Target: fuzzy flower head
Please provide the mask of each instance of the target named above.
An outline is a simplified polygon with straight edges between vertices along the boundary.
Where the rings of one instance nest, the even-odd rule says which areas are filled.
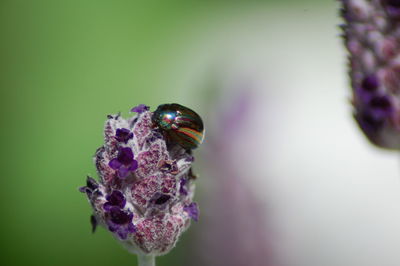
[[[172,141],[168,141],[165,134],[152,122],[152,113],[147,105],[139,105],[131,110],[137,114],[127,120],[118,115],[109,115],[105,125],[105,143],[96,152],[94,160],[100,178],[99,182],[88,176],[86,186],[80,188],[81,192],[85,193],[93,209],[91,220],[94,232],[97,225],[101,225],[110,231],[130,251],[137,254],[145,254],[158,255],[165,254],[173,248],[182,232],[186,230],[190,224],[190,219],[197,221],[199,214],[197,204],[192,201],[194,191],[193,176],[191,169],[193,158],[190,151]]]
[[[349,52],[349,73],[353,90],[353,96],[354,116],[360,127],[371,142],[381,147],[392,149],[400,149],[400,22],[400,0],[342,0],[343,7],[342,14],[345,21],[343,27],[345,44]]]

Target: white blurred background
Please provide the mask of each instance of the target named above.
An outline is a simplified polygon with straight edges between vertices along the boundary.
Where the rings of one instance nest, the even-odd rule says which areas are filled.
[[[203,33],[194,37],[193,45],[182,62],[183,79],[173,84],[183,91],[193,84],[199,84],[200,92],[187,91],[187,99],[194,106],[208,106],[208,110],[201,110],[208,126],[205,148],[199,152],[201,159],[200,178],[198,182],[203,219],[197,234],[202,255],[213,254],[210,246],[216,240],[220,246],[233,240],[221,234],[222,240],[217,241],[219,229],[213,230],[209,227],[220,218],[220,225],[235,223],[235,219],[223,217],[224,210],[209,210],[216,201],[210,200],[212,188],[221,173],[209,166],[210,156],[221,148],[207,137],[222,139],[226,145],[219,155],[221,167],[231,167],[262,207],[267,235],[269,255],[262,254],[266,265],[313,266],[383,266],[400,265],[400,169],[398,154],[378,149],[368,142],[352,118],[352,111],[349,99],[351,94],[347,72],[347,61],[338,26],[342,22],[338,15],[339,3],[333,2],[324,4],[298,4],[241,10],[220,17],[216,16]],[[236,103],[246,97],[246,110],[237,125],[231,125],[227,131],[222,129],[227,126],[221,120],[225,115],[234,112]],[[230,232],[245,242],[246,232],[253,228],[246,228],[246,219],[251,220],[251,214],[245,218],[240,218],[242,230]],[[208,90],[215,94],[214,100],[201,100],[200,93],[211,93],[203,90]],[[233,250],[230,254],[247,255],[244,246],[242,252]],[[259,261],[250,259],[247,265],[263,265]],[[211,79],[212,89],[204,85],[204,79]],[[220,262],[210,259],[210,265],[229,265]],[[236,206],[227,204],[226,206],[240,211]],[[275,260],[272,264],[268,256]]]

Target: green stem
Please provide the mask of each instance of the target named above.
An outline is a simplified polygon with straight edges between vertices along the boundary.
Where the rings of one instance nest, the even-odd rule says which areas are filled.
[[[138,259],[138,266],[155,266],[155,256],[153,255],[137,255]]]

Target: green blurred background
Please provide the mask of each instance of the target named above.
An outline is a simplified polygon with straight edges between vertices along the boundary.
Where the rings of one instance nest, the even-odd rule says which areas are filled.
[[[102,128],[107,114],[121,111],[126,115],[131,107],[141,103],[149,104],[154,109],[159,103],[176,102],[190,106],[201,113],[206,109],[205,102],[213,100],[211,91],[203,88],[207,82],[202,80],[210,70],[202,67],[198,62],[205,59],[191,53],[191,49],[208,31],[219,25],[236,20],[254,10],[277,10],[277,17],[286,10],[315,8],[315,4],[327,5],[318,1],[170,1],[161,0],[147,1],[2,1],[0,3],[0,55],[1,161],[1,261],[1,265],[135,265],[136,258],[128,253],[102,227],[93,236],[90,231],[89,217],[91,210],[86,198],[76,190],[83,185],[87,174],[95,175],[92,159],[94,152],[102,143]],[[190,230],[196,230],[193,225],[171,253],[158,259],[158,265],[180,265],[185,252],[192,247]],[[209,40],[209,45],[213,46],[213,40]]]

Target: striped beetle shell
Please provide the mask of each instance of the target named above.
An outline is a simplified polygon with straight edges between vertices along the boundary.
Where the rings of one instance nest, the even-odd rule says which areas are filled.
[[[169,140],[178,144],[185,149],[188,150],[197,148],[202,142],[204,137],[204,128],[203,123],[201,117],[197,113],[190,109],[178,104],[175,103],[171,104],[164,104],[159,106],[154,112],[152,116],[152,122],[162,130]]]

